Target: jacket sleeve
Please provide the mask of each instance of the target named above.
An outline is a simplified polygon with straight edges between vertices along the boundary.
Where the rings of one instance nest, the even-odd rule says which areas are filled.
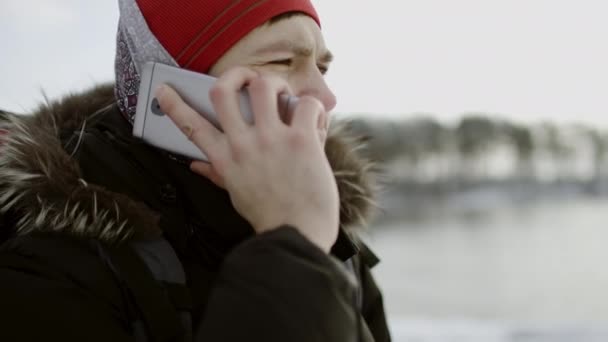
[[[386,318],[382,294],[376,283],[369,266],[364,262],[360,262],[359,267],[359,271],[361,286],[363,297],[362,310],[362,314],[369,329],[374,338],[374,342],[391,342],[391,337]]]
[[[373,341],[370,336],[359,336],[362,322],[356,308],[356,293],[354,281],[336,260],[321,251],[291,227],[284,227],[252,239],[239,246],[225,260],[209,302],[196,341],[304,341]]]
[[[227,257],[217,278],[206,309],[196,332],[196,341],[374,341],[357,311],[355,282],[338,261],[325,254],[291,227],[285,227],[253,238],[236,247]],[[0,341],[30,341],[59,340],[67,342],[86,341],[134,341],[128,319],[125,315],[121,292],[116,286],[114,277],[95,254],[90,252],[81,242],[60,238],[25,238],[6,249],[6,243],[0,250],[0,315],[3,319]]]

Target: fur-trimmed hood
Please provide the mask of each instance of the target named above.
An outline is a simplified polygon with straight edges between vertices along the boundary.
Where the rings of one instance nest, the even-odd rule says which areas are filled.
[[[88,182],[82,176],[78,163],[62,146],[61,132],[76,131],[83,128],[92,114],[115,103],[112,84],[106,84],[79,94],[69,95],[58,101],[43,105],[31,115],[0,115],[0,130],[9,133],[0,135],[0,216],[9,214],[17,220],[14,224],[15,232],[21,236],[34,232],[53,232],[101,240],[108,243],[124,242],[133,238],[159,235],[158,215],[143,204],[124,195],[112,192],[100,186]],[[373,208],[374,188],[373,165],[358,154],[363,141],[350,133],[345,125],[335,122],[330,130],[326,146],[326,152],[338,183],[341,205],[341,223],[344,228],[364,225]]]

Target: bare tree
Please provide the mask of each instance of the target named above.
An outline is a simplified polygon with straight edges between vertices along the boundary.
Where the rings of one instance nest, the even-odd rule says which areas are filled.
[[[590,144],[592,148],[593,166],[594,171],[593,174],[593,181],[596,185],[600,185],[602,180],[604,177],[606,172],[605,171],[606,155],[608,151],[608,143],[607,136],[602,134],[598,130],[591,128],[586,128],[586,134],[589,140]]]
[[[461,158],[463,164],[460,171],[463,178],[477,178],[485,176],[486,163],[484,155],[492,144],[496,141],[496,136],[497,132],[495,124],[492,120],[484,116],[478,114],[474,114],[463,118],[457,127],[455,133]]]
[[[533,154],[535,148],[531,130],[527,127],[516,124],[508,123],[505,127],[505,134],[509,139],[517,154],[516,178],[530,180],[535,178],[535,172],[533,160]]]
[[[570,157],[574,152],[572,147],[563,139],[563,135],[559,128],[554,123],[545,123],[540,127],[545,131],[546,137],[546,147],[553,160],[553,164],[557,172],[557,180],[564,180],[567,176],[570,165],[569,161]]]

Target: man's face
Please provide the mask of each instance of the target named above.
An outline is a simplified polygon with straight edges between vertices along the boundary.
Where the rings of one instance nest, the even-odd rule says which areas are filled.
[[[257,28],[244,37],[216,62],[209,72],[210,75],[217,77],[229,68],[237,66],[245,66],[260,72],[275,75],[285,79],[296,96],[310,95],[316,98],[322,102],[327,112],[332,111],[336,104],[336,98],[325,82],[324,75],[327,71],[332,58],[331,54],[327,49],[319,27],[313,19],[305,15],[296,15],[271,24],[266,24]]]

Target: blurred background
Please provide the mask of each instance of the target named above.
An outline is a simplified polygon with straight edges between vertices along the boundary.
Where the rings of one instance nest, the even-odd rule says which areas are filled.
[[[597,0],[430,0],[316,1],[327,43],[337,58],[327,77],[339,100],[335,116],[351,121],[353,129],[369,138],[364,153],[378,162],[383,189],[378,199],[381,209],[363,235],[383,261],[373,270],[383,290],[395,341],[608,341],[608,272],[606,268],[608,232],[603,221],[608,212],[608,25],[608,2]],[[50,98],[113,79],[114,38],[118,13],[116,1],[85,2],[76,0],[10,0],[0,2],[0,40],[2,47],[0,70],[0,108],[25,113],[43,100],[43,92]]]

